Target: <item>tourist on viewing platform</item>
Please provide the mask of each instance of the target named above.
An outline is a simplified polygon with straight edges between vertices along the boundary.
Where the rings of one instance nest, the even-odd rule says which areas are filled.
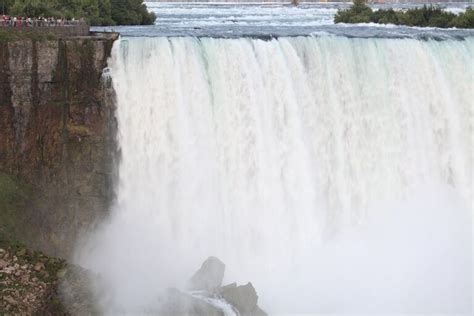
[[[82,17],[86,20],[88,24],[95,26],[138,25],[153,25],[156,19],[156,15],[150,11],[143,0],[82,0],[78,1],[66,0],[0,0],[0,26],[16,26],[21,23],[21,26],[61,26],[83,24],[78,18]],[[29,25],[25,20],[8,23],[1,19],[3,15],[8,15],[12,17],[30,17],[33,25]],[[43,16],[46,20],[37,20],[38,23],[34,23],[34,17]],[[75,16],[75,20],[71,20],[72,16]]]
[[[30,18],[32,17],[12,16],[2,15],[0,22],[0,26],[5,27],[16,27],[20,28],[29,27],[54,27],[73,26],[82,24],[86,23],[84,18],[77,19],[73,17],[72,19],[68,19],[64,17],[58,18],[50,17],[46,18],[41,16],[37,18],[36,17]]]

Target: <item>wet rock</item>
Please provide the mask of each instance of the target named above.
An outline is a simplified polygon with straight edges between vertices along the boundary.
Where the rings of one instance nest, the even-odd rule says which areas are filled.
[[[59,280],[60,299],[64,304],[64,308],[69,315],[100,315],[99,306],[95,294],[98,294],[95,281],[100,281],[100,276],[78,266],[69,265],[65,268],[58,270],[56,276]]]
[[[37,262],[34,267],[34,270],[38,272],[39,272],[45,269],[45,267],[44,263],[41,262]]]
[[[41,271],[40,273],[44,278],[48,278],[49,277],[49,273],[46,271]]]
[[[225,269],[225,264],[216,257],[209,257],[202,265],[200,269],[193,275],[189,282],[189,289],[194,290],[202,290],[211,293],[217,292],[222,283],[224,275]]]
[[[29,282],[30,278],[31,277],[27,274],[25,274],[20,277],[20,281],[23,283],[25,283]]]
[[[6,275],[8,275],[12,274],[15,270],[13,266],[11,266],[4,268],[3,271]]]
[[[245,316],[263,316],[267,314],[257,306],[258,296],[255,289],[250,282],[245,285],[238,286],[234,283],[225,286],[221,288],[221,295],[225,300],[239,311],[240,315]]]
[[[159,312],[160,315],[173,316],[189,315],[198,316],[223,316],[225,315],[223,311],[201,299],[193,297],[192,295],[182,292],[174,288],[170,288],[163,299],[161,308]]]
[[[193,291],[189,293],[180,291],[176,289],[169,289],[166,295],[161,297],[162,315],[184,315],[205,316],[224,315],[227,308],[225,303],[229,304],[234,311],[239,315],[244,316],[266,316],[267,314],[257,306],[258,297],[255,289],[251,283],[240,286],[234,283],[221,287],[222,282],[225,270],[225,264],[216,257],[209,257],[202,265],[200,269],[193,275],[188,284],[188,290]]]
[[[167,289],[165,294],[159,298],[160,307],[158,311],[158,315],[175,316],[187,315],[198,316],[222,316],[226,314],[220,305],[215,303],[221,301],[223,304],[223,299],[218,294],[224,276],[225,266],[217,257],[209,257],[202,265],[198,271],[191,278],[188,283],[188,289],[192,292],[184,292],[174,288]]]
[[[0,269],[2,269],[8,266],[8,264],[6,260],[0,259]]]
[[[17,305],[18,303],[17,301],[10,296],[5,296],[4,299],[8,304],[13,305]]]
[[[64,278],[67,272],[67,270],[65,269],[61,269],[57,271],[56,276],[59,280],[60,279]]]

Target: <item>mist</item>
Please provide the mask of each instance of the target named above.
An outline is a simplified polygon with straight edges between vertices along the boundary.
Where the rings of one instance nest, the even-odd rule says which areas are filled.
[[[218,256],[226,265],[226,282],[252,282],[258,292],[261,307],[273,315],[333,313],[366,314],[421,313],[470,314],[472,305],[472,88],[472,54],[474,40],[440,42],[405,39],[351,39],[339,37],[295,37],[265,41],[253,39],[139,38],[122,39],[114,45],[110,73],[117,96],[118,140],[121,156],[115,202],[109,218],[80,242],[75,261],[99,274],[95,287],[105,314],[147,314],[156,310],[161,291],[169,287],[184,288],[186,282],[208,256]]]

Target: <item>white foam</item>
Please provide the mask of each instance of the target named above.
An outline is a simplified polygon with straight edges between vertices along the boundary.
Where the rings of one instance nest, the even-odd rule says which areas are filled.
[[[183,284],[209,255],[217,256],[227,264],[226,282],[254,282],[263,308],[273,313],[469,313],[471,306],[472,180],[473,64],[474,40],[436,42],[432,41],[373,39],[352,39],[322,36],[290,38],[266,41],[248,39],[132,38],[115,43],[110,69],[117,96],[117,114],[121,155],[116,203],[111,216],[80,251],[77,261],[101,274],[104,281],[104,309],[110,313],[153,309],[159,289]]]

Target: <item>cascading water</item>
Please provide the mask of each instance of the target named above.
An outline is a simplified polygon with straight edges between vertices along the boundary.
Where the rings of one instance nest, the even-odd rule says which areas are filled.
[[[169,286],[181,286],[207,256],[217,256],[227,264],[226,277],[229,281],[253,282],[259,293],[261,307],[272,313],[361,312],[415,312],[470,313],[472,299],[472,251],[473,113],[473,62],[474,40],[421,41],[412,39],[348,39],[341,36],[280,38],[266,41],[256,39],[168,38],[127,38],[115,44],[110,68],[117,97],[118,139],[121,155],[116,202],[109,219],[88,241],[78,256],[79,262],[101,274],[104,290],[102,297],[105,312],[147,313],[153,310],[159,290]]]

